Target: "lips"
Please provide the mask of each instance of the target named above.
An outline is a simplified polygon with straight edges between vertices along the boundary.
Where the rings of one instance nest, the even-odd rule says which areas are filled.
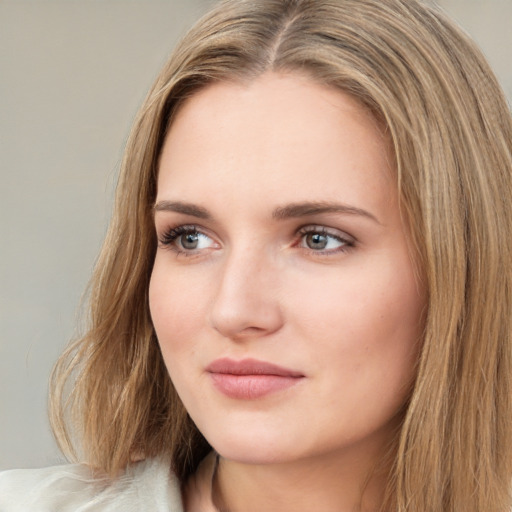
[[[246,359],[239,361],[223,358],[212,362],[205,370],[210,374],[214,387],[223,394],[233,399],[250,400],[261,398],[267,395],[287,389],[299,383],[304,377],[302,373],[270,363],[253,359]]]

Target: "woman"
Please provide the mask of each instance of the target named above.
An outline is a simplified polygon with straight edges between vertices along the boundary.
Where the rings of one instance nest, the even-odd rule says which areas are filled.
[[[129,141],[118,187],[113,220],[93,278],[90,331],[61,358],[55,370],[52,416],[56,434],[66,453],[73,455],[72,434],[83,440],[79,457],[88,465],[9,473],[0,478],[0,509],[101,510],[245,511],[262,510],[503,512],[510,510],[511,444],[511,257],[512,127],[510,111],[488,65],[474,45],[439,12],[414,0],[227,0],[196,24],[178,47],[145,100]]]

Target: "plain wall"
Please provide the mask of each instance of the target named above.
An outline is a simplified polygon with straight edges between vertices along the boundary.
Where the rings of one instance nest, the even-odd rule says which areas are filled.
[[[125,141],[133,118],[149,87],[177,38],[204,9],[205,0],[129,1],[118,0],[88,1],[15,0],[0,2],[0,244],[0,468],[42,466],[62,460],[53,441],[46,417],[47,382],[51,367],[73,333],[76,311],[106,229],[116,175]],[[508,96],[512,98],[512,38],[508,26],[512,17],[512,0],[444,0],[440,3],[477,39],[495,68]]]

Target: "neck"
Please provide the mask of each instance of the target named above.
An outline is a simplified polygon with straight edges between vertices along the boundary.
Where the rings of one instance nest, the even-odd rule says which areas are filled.
[[[324,512],[376,512],[380,510],[384,495],[388,472],[377,468],[375,458],[353,457],[346,453],[332,453],[290,462],[263,464],[251,464],[236,462],[221,458],[213,484],[213,497],[216,507],[223,512],[261,512],[261,510],[278,510],[282,512],[298,512],[316,510]]]

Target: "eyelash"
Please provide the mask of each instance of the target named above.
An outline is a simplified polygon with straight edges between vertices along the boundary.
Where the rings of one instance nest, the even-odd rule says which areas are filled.
[[[302,248],[305,250],[316,255],[323,255],[327,256],[346,252],[355,246],[355,241],[353,238],[347,235],[343,236],[339,232],[335,233],[323,226],[318,226],[310,225],[299,229],[298,233],[300,236],[299,245],[305,236],[310,235],[318,235],[331,238],[343,244],[336,249],[320,250],[314,250],[310,248]]]
[[[196,255],[194,251],[181,249],[175,244],[179,237],[184,235],[197,233],[202,234],[201,230],[198,226],[192,225],[179,225],[179,226],[165,230],[159,238],[159,242],[162,247],[168,248],[179,255],[190,256]]]
[[[355,240],[347,235],[346,237],[333,233],[323,226],[317,226],[311,225],[303,227],[298,230],[299,240],[294,246],[304,250],[315,255],[331,255],[346,252],[355,246]],[[181,236],[189,234],[197,234],[207,236],[202,232],[200,227],[195,225],[180,225],[173,228],[168,229],[161,234],[158,241],[162,247],[168,248],[176,253],[187,257],[197,255],[198,251],[192,249],[190,250],[182,249],[175,243]],[[316,250],[305,247],[299,247],[303,239],[309,235],[319,235],[333,239],[343,244],[339,247],[334,249],[324,250]]]

